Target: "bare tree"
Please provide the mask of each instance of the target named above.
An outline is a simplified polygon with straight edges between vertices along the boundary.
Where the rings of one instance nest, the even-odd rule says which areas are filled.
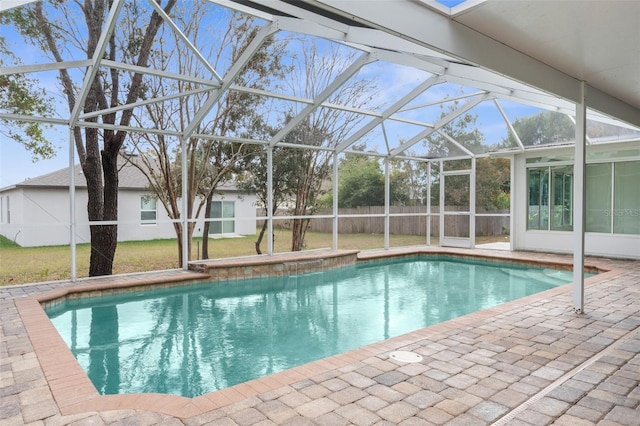
[[[300,166],[303,153],[299,150],[275,146],[272,152],[272,180],[278,184],[273,185],[270,193],[266,183],[268,178],[268,163],[265,156],[265,150],[261,147],[256,147],[251,155],[245,155],[242,168],[244,173],[239,176],[238,185],[241,190],[246,193],[255,194],[263,207],[264,215],[268,217],[269,211],[268,198],[271,194],[272,205],[271,214],[275,215],[278,210],[287,200],[292,199],[297,190],[300,176],[302,172]],[[269,223],[264,220],[255,242],[256,254],[262,254],[261,245]],[[269,138],[277,132],[269,127]]]
[[[319,198],[323,193],[322,184],[329,177],[331,169],[332,153],[325,148],[334,148],[365,118],[361,115],[338,109],[319,107],[309,114],[284,137],[285,142],[316,147],[321,149],[304,149],[297,152],[290,152],[292,166],[296,168],[296,180],[292,215],[297,216],[309,216],[317,209]],[[345,52],[343,48],[335,45],[321,45],[316,40],[302,39],[300,60],[296,67],[297,73],[290,80],[292,93],[308,98],[315,98],[359,58],[360,52]],[[342,105],[355,109],[365,109],[375,103],[374,94],[377,86],[375,80],[364,78],[353,78],[340,85],[327,99],[327,103]],[[292,251],[299,251],[303,249],[305,235],[309,225],[309,218],[295,218],[292,223]],[[295,117],[298,111],[288,110],[283,121],[285,124]]]
[[[138,4],[128,7],[127,14],[134,15],[138,24],[132,32],[118,35],[123,40],[128,40],[128,50],[123,50],[116,37],[117,31],[107,24],[108,13],[118,5],[108,0],[86,0],[82,2],[37,2],[32,5],[14,9],[9,12],[8,19],[26,38],[57,62],[62,62],[74,52],[80,52],[90,59],[97,61],[105,58],[111,61],[123,61],[127,55],[137,67],[147,67],[150,53],[157,33],[164,20],[157,11],[143,8]],[[118,217],[118,155],[127,134],[127,130],[114,130],[111,126],[102,130],[92,127],[74,127],[72,131],[77,153],[87,182],[88,200],[88,217],[90,221],[116,221]],[[127,75],[113,68],[103,72],[97,70],[83,99],[79,90],[81,83],[77,75],[64,68],[59,70],[59,77],[70,113],[81,110],[86,114],[137,101],[143,92],[143,74],[137,71]],[[91,247],[89,276],[111,275],[117,243],[117,225],[110,224],[90,225]],[[119,115],[113,112],[100,114],[87,120],[91,122],[101,122],[107,125],[129,126],[133,112],[129,108]],[[166,0],[162,6],[165,13],[170,13],[177,0]],[[106,44],[102,45],[98,42],[106,36]],[[84,73],[93,73],[93,67],[89,67]]]
[[[135,117],[141,125],[150,124],[157,129],[183,133],[194,122],[193,135],[211,135],[206,137],[192,136],[186,140],[184,155],[178,138],[157,133],[135,134],[131,138],[132,149],[140,155],[136,165],[147,177],[151,189],[161,202],[172,219],[179,219],[183,215],[192,220],[203,214],[208,217],[213,197],[220,185],[234,177],[244,148],[242,144],[223,141],[225,136],[249,137],[256,125],[256,108],[265,101],[262,97],[236,90],[229,90],[217,99],[208,115],[196,122],[197,115],[214,91],[202,90],[204,86],[191,82],[158,77],[147,82],[147,97],[164,98],[182,92],[184,96],[159,103],[150,103]],[[184,33],[207,59],[213,69],[225,69],[238,60],[261,28],[253,17],[229,11],[223,11],[207,2],[194,1],[175,9],[174,20]],[[193,78],[215,79],[209,66],[204,63],[192,49],[184,45],[176,32],[166,36],[151,58],[154,66],[161,70],[177,69]],[[281,60],[282,43],[268,38],[238,75],[231,77],[237,86],[262,89],[281,73]],[[182,266],[183,232],[187,233],[187,251],[191,256],[191,242],[194,230],[194,222],[190,222],[185,232],[181,222],[173,222],[178,242],[178,255]],[[205,221],[203,229],[203,257],[208,258],[209,221]],[[187,157],[187,194],[182,194],[182,155]],[[182,212],[180,197],[186,197],[187,212]],[[212,35],[210,29],[212,23],[222,30]]]

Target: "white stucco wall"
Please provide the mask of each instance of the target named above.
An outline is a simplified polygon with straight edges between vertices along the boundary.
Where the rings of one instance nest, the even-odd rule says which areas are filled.
[[[70,222],[69,213],[70,203],[68,190],[63,188],[41,188],[19,187],[3,191],[0,195],[2,202],[2,220],[0,224],[0,234],[24,247],[63,245],[70,245]],[[140,218],[140,197],[146,194],[141,191],[120,189],[119,195],[118,241],[132,241],[175,238],[175,231],[166,211],[160,202],[157,203],[156,224],[142,224]],[[253,235],[256,231],[255,209],[256,197],[249,195],[239,195],[233,192],[214,196],[214,200],[236,201],[236,216],[235,235]],[[90,236],[86,209],[87,201],[87,191],[79,188],[76,192],[76,244],[90,243]],[[202,231],[204,211],[196,223],[194,236],[200,236]],[[8,219],[6,201],[8,196],[10,200],[10,223]]]
[[[513,228],[511,234],[512,243],[515,250],[523,250],[566,253],[573,253],[576,246],[576,237],[572,231],[561,231],[527,230],[527,211],[528,197],[526,159],[553,155],[572,156],[573,148],[539,152],[517,155],[514,162],[515,172],[515,178],[511,188],[511,201],[513,205]],[[585,237],[585,253],[589,255],[640,259],[640,235],[629,235],[586,232]],[[597,147],[592,145],[588,149],[588,153],[611,151],[618,149],[631,150],[639,150],[640,142],[626,143],[622,146],[610,145]],[[564,163],[550,163],[555,165]],[[541,166],[549,163],[540,163]]]

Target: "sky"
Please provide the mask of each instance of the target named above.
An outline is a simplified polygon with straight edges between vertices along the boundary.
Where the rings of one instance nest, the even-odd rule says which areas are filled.
[[[64,138],[60,136],[60,132],[56,132],[51,135],[59,142],[54,142],[57,148],[57,154],[55,158],[46,160],[32,161],[32,155],[22,145],[3,135],[0,135],[0,189],[23,181],[27,179],[36,177],[68,167],[68,145]]]
[[[0,189],[23,181],[65,168],[69,165],[69,137],[67,129],[61,126],[56,126],[46,131],[47,136],[56,149],[57,155],[51,159],[33,161],[31,153],[20,144],[4,135],[0,135]],[[470,111],[478,115],[478,124],[482,126],[484,135],[488,143],[496,143],[506,136],[506,126],[492,102],[487,100]],[[385,127],[388,136],[392,139],[396,138],[408,139],[421,130],[419,127],[389,123]],[[424,102],[432,98],[447,95],[455,95],[456,88],[452,86],[432,87],[432,93],[426,93],[417,100]],[[377,93],[387,105],[393,103],[398,97],[397,93],[403,85],[387,85],[387,91],[382,90]],[[428,110],[415,111],[415,118],[421,121],[435,121],[439,112],[439,107],[432,107]],[[510,116],[520,116],[526,108],[512,103],[503,103],[503,107]],[[403,74],[390,77],[396,81],[402,80],[406,81],[411,77],[406,74],[407,70],[403,70]],[[407,91],[413,86],[407,86],[403,89]],[[401,114],[405,117],[412,118],[409,114]],[[381,133],[378,129],[377,133],[381,139]],[[384,144],[382,140],[378,144]]]
[[[0,133],[0,189],[23,181],[65,168],[69,165],[69,140],[68,129],[58,126],[46,131],[47,136],[56,148],[57,154],[53,159],[33,161],[32,156],[23,146]],[[406,92],[429,76],[424,72],[403,66],[375,63],[364,67],[365,72],[377,73],[382,76],[380,88],[375,94],[387,105],[391,104]],[[470,111],[478,116],[478,124],[482,126],[486,142],[490,144],[499,142],[506,134],[506,126],[493,102],[484,102]],[[14,48],[19,49],[24,63],[33,63],[50,62],[43,58],[35,48],[25,45],[21,38],[3,30],[8,42],[14,42]],[[419,98],[420,102],[426,102],[446,95],[455,96],[457,91],[456,85],[442,84],[431,88]],[[433,106],[430,111],[418,110],[405,114],[405,117],[417,119],[421,121],[432,122],[438,118],[439,109]],[[61,92],[56,83],[55,72],[37,74],[44,84],[53,94]],[[524,113],[530,114],[532,109],[511,103],[506,103],[502,106],[512,119]],[[391,134],[392,125],[389,125],[386,130],[391,138],[409,138],[413,135],[405,127],[403,135],[399,129],[395,134]],[[59,117],[69,117],[68,108],[61,100],[61,96],[55,95],[60,105]],[[416,113],[415,117],[410,117],[410,113]],[[475,93],[476,89],[468,89]],[[461,1],[443,3],[457,3]]]
[[[467,0],[436,0],[437,2],[442,4],[448,7],[452,8],[460,4],[465,2]]]

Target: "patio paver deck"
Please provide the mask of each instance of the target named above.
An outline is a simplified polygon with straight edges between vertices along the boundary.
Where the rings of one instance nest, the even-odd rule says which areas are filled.
[[[586,313],[576,315],[571,307],[571,285],[564,286],[367,346],[254,381],[191,399],[171,396],[146,395],[98,396],[65,348],[60,348],[57,336],[42,339],[51,333],[34,298],[54,290],[84,286],[100,286],[128,280],[179,279],[190,276],[188,272],[176,271],[81,280],[77,283],[61,282],[0,288],[0,425],[130,424],[135,425],[274,425],[367,425],[384,424],[407,425],[547,425],[640,425],[640,261],[588,258],[586,263],[612,270],[588,281],[585,294]],[[474,250],[489,256],[570,264],[570,257],[549,254]],[[402,363],[389,358],[390,350],[411,350],[424,356],[420,363]],[[464,250],[449,250],[453,253],[472,253]]]

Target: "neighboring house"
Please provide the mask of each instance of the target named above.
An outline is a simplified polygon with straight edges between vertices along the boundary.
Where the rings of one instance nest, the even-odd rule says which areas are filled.
[[[0,234],[23,247],[62,245],[70,245],[70,213],[69,168],[61,170],[0,189]],[[132,164],[124,164],[119,174],[118,241],[127,241],[176,238],[173,225],[161,202],[155,198],[149,189],[146,177]],[[217,188],[209,217],[224,220],[211,222],[209,233],[210,237],[252,235],[256,233],[256,195],[241,194],[231,183]],[[86,182],[80,166],[75,165],[75,185],[76,243],[90,243],[87,209],[87,195]],[[194,237],[201,236],[204,222],[202,213],[196,223]]]

